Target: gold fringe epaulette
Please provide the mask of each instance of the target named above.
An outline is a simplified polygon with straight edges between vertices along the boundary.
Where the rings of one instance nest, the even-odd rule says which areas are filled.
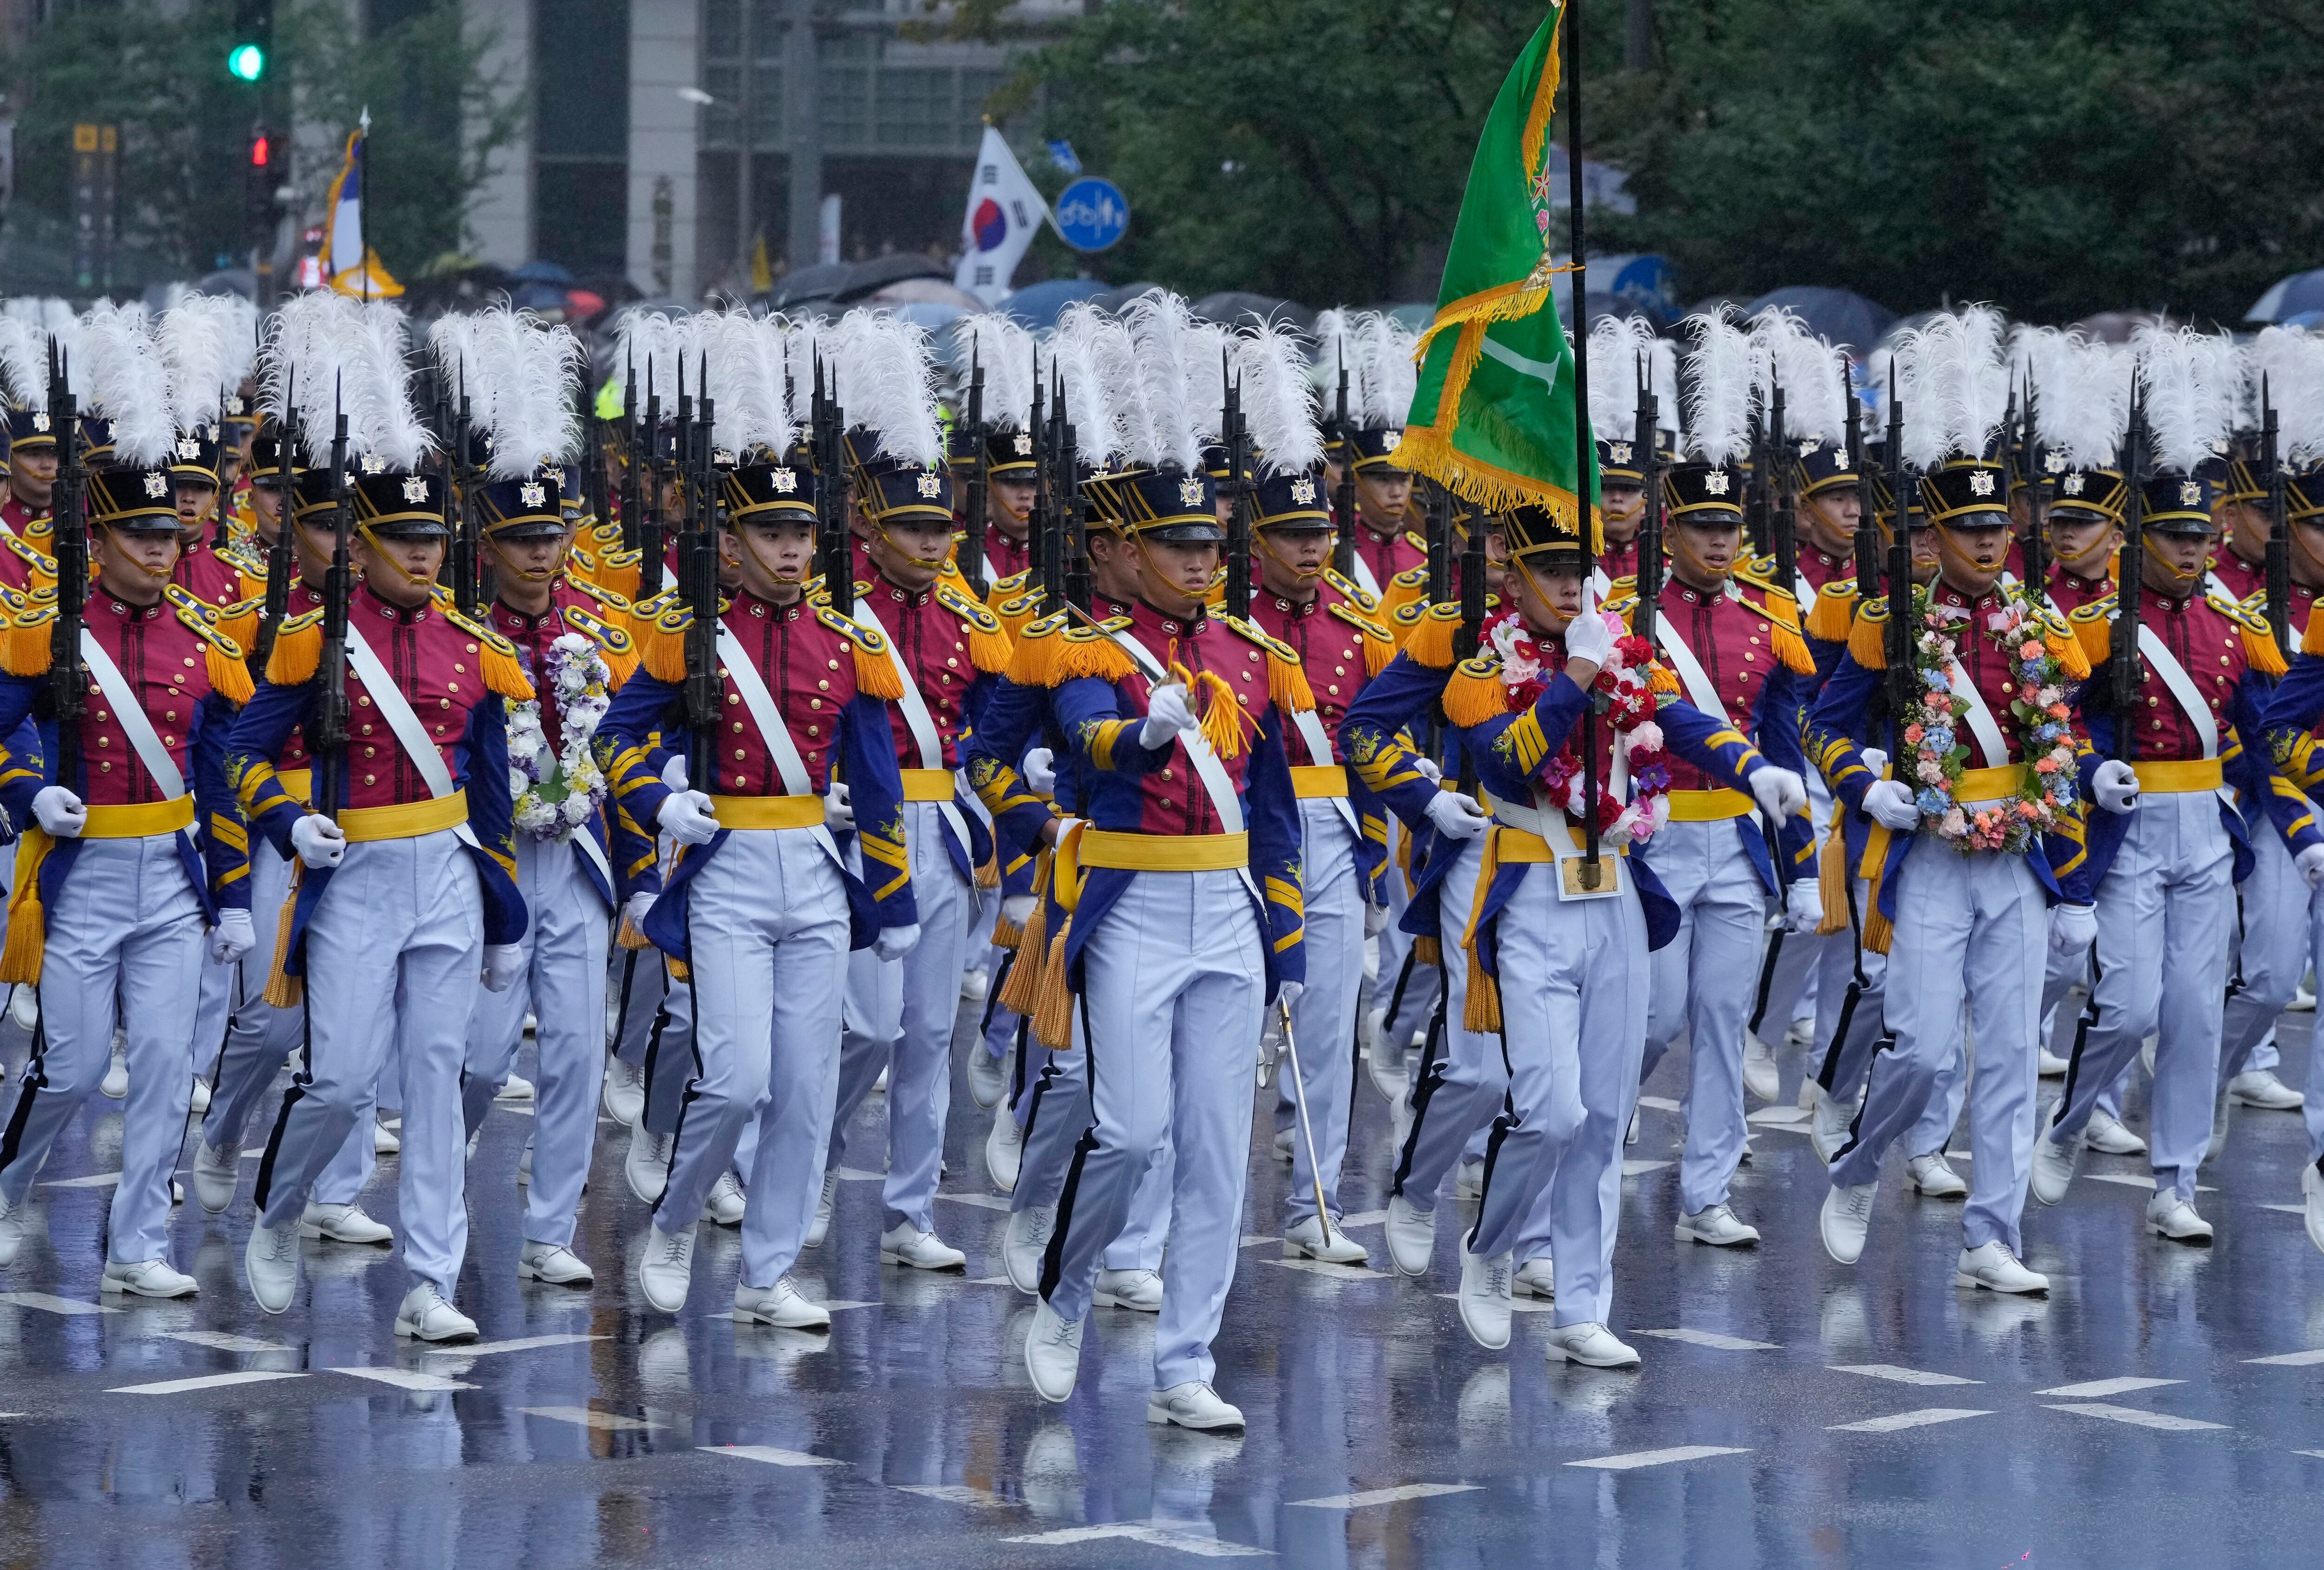
[[[1461,661],[1446,685],[1443,702],[1447,722],[1467,729],[1509,712],[1498,656],[1485,655]]]
[[[1368,677],[1377,675],[1392,660],[1397,651],[1396,640],[1376,618],[1363,613],[1355,603],[1335,603],[1329,605],[1330,614],[1357,629],[1362,635],[1361,648]]]
[[[1858,606],[1849,633],[1848,652],[1859,667],[1869,670],[1886,670],[1886,626],[1888,617],[1888,606],[1886,597],[1862,602]]]
[[[1418,614],[1413,626],[1403,639],[1402,649],[1416,661],[1434,670],[1446,670],[1453,664],[1453,641],[1461,622],[1461,608],[1456,603],[1428,606]]]
[[[1826,642],[1842,642],[1848,639],[1859,596],[1857,580],[1851,577],[1832,579],[1824,586],[1808,614],[1804,625],[1806,635]]]
[[[1286,715],[1313,711],[1316,706],[1297,651],[1250,621],[1223,614],[1219,620],[1236,633],[1262,649],[1268,655],[1269,697]]]
[[[902,678],[886,639],[842,614],[827,604],[816,604],[814,610],[819,623],[847,640],[853,652],[854,676],[858,694],[894,702],[903,696]]]
[[[1070,623],[1069,614],[1063,613],[1026,621],[1015,631],[1010,660],[1005,675],[1019,687],[1047,688],[1056,685],[1058,658],[1065,645],[1064,635]],[[1024,596],[1037,605],[1038,596]]]
[[[2263,610],[2220,595],[2206,595],[2207,602],[2235,623],[2241,633],[2246,665],[2264,675],[2277,679],[2288,673],[2288,664],[2274,637],[2273,628]],[[2264,591],[2253,596],[2264,604]]]
[[[964,584],[958,586],[940,580],[936,591],[937,601],[967,625],[969,651],[973,666],[981,672],[998,674],[1008,670],[1012,650],[1010,639],[996,614],[985,606]]]
[[[1383,588],[1379,614],[1381,620],[1400,638],[1414,626],[1427,606],[1427,577],[1425,566],[1408,569],[1395,576]]]
[[[523,669],[514,644],[483,623],[447,606],[442,612],[448,623],[477,642],[480,670],[488,688],[512,701],[531,701],[538,694]]]
[[[37,677],[48,673],[52,664],[52,626],[56,614],[56,607],[52,597],[44,604],[32,604],[10,616],[5,642],[0,642],[0,669],[15,677]]]
[[[652,679],[670,684],[683,683],[686,676],[685,634],[692,621],[690,610],[679,604],[664,605],[650,618],[641,615],[632,622],[638,627],[641,665]]]
[[[1055,679],[1047,685],[1056,686],[1069,679],[1093,678],[1117,683],[1134,673],[1136,667],[1130,656],[1109,634],[1132,625],[1129,616],[1108,618],[1097,626],[1074,625],[1064,629],[1062,646],[1055,653]]]
[[[232,639],[246,651],[254,648],[263,606],[263,598],[248,598],[217,607],[217,629]]]
[[[2116,606],[2116,596],[2110,591],[2070,614],[2069,623],[2075,641],[2082,654],[2086,669],[2097,669],[2110,658],[2112,624]]]
[[[582,606],[569,605],[560,608],[560,619],[570,629],[595,642],[610,672],[610,687],[618,688],[639,666],[639,642],[622,627]]]
[[[1797,674],[1812,675],[1815,670],[1813,656],[1800,633],[1800,614],[1794,589],[1770,583],[1763,588],[1764,605],[1755,605],[1747,598],[1742,603],[1768,619],[1770,645],[1777,659]]]
[[[221,613],[177,585],[167,585],[162,592],[179,621],[196,633],[204,644],[206,670],[211,688],[238,706],[248,702],[255,691],[245,663],[243,645],[220,629]]]
[[[2034,614],[2042,631],[2048,652],[2058,661],[2061,673],[2068,680],[2078,682],[2088,679],[2093,668],[2075,631],[2065,619],[2047,607],[2034,607]]]
[[[285,619],[278,627],[265,672],[266,681],[282,687],[300,686],[311,679],[319,667],[322,647],[324,610],[319,608]]]
[[[1377,615],[1382,605],[1382,596],[1366,590],[1360,585],[1327,567],[1323,573],[1323,581],[1358,610],[1369,615]]]

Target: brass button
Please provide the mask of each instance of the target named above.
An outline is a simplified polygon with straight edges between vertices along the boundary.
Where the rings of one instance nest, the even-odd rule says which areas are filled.
[[[166,745],[175,746],[177,738],[165,733],[162,738]],[[2213,706],[2217,706],[2217,700],[2213,699]]]
[[[367,695],[358,695],[356,701],[359,706],[369,706],[371,702]]]
[[[1166,780],[1173,779],[1172,768],[1166,766],[1160,771],[1160,778]]]
[[[742,722],[739,721],[733,722],[733,729],[738,733],[742,731],[744,727]]]
[[[1346,670],[1344,664],[1335,664],[1333,668],[1333,673],[1336,675],[1346,675]]]
[[[1252,673],[1247,670],[1240,673],[1241,679],[1248,681],[1251,679]]]
[[[456,693],[459,691],[459,684],[456,681],[447,681],[447,691]]]
[[[447,698],[439,698],[439,708],[448,708],[451,701]]]
[[[948,668],[957,668],[957,660],[955,657],[947,656],[945,663]]]
[[[818,727],[811,725],[807,727],[807,734],[812,736],[819,734]]]
[[[1336,684],[1327,685],[1327,694],[1331,696],[1338,696],[1340,688]]]
[[[100,748],[106,748],[109,746],[109,737],[101,736],[97,738],[97,746]]]
[[[475,642],[466,642],[465,647],[466,651],[471,653],[478,651],[478,645]]]
[[[366,746],[364,750],[364,755],[368,758],[375,755],[375,748],[372,746]]]
[[[99,767],[101,772],[109,772],[110,769],[110,764],[109,761],[100,761]]]
[[[830,685],[827,679],[819,679],[817,683],[817,687],[819,690],[828,690]]]
[[[96,713],[95,717],[97,721],[102,722],[107,720],[109,716],[106,711],[100,710]]]
[[[1747,650],[1742,656],[1747,662],[1754,661],[1757,656],[1751,651]]]
[[[737,760],[744,760],[747,756],[747,752],[743,749],[739,748],[735,750],[734,755]]]
[[[364,778],[364,783],[368,786],[375,782],[374,776],[367,774]]]
[[[827,668],[834,670],[839,670],[839,662],[835,659],[827,660]]]
[[[809,703],[811,709],[820,710],[822,705],[822,700],[818,698],[810,698]],[[741,728],[738,722],[737,729]]]
[[[456,661],[455,666],[456,672],[466,674],[466,667],[464,663]]]
[[[164,716],[165,721],[174,721],[176,717],[175,710],[166,710]]]

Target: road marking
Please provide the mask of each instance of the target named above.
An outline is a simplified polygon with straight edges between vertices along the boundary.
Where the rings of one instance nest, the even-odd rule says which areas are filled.
[[[1007,1543],[1053,1546],[1065,1546],[1103,1539],[1121,1539],[1209,1556],[1272,1556],[1269,1550],[1205,1538],[1144,1523],[1117,1523],[1106,1525],[1079,1527],[1001,1539]]]
[[[1827,1431],[1884,1433],[1992,1414],[1988,1409],[1932,1408],[1919,1409],[1850,1423],[1830,1426]]]
[[[1747,1122],[1766,1128],[1803,1131],[1813,1115],[1789,1105],[1774,1105],[1747,1114]]]
[[[2227,1425],[2139,1409],[2098,1403],[2047,1404],[2052,1409],[2135,1426],[2168,1431],[2224,1430]]]
[[[1251,1234],[1241,1237],[1238,1248],[1247,1248],[1267,1244],[1278,1243],[1282,1241],[1279,1235]]]
[[[835,1175],[841,1181],[856,1182],[884,1182],[885,1173],[867,1171],[844,1166],[835,1169]]]
[[[2167,1380],[2131,1376],[2079,1383],[2035,1391],[2037,1395],[2066,1398],[2071,1399],[2095,1399],[2186,1382],[2179,1380]]]
[[[706,1453],[784,1467],[807,1467],[840,1465],[844,1464],[835,1459],[764,1445],[737,1445],[720,1446],[696,1446],[697,1450]]]
[[[1299,1259],[1270,1259],[1260,1261],[1267,1264],[1306,1272],[1342,1281],[1384,1280],[1388,1278],[1386,1272],[1374,1270],[1361,1265],[1340,1265],[1305,1258]]]
[[[293,1350],[287,1344],[226,1332],[197,1330],[162,1333],[164,1337],[215,1350],[241,1353],[283,1353]]]
[[[1628,1178],[1639,1176],[1674,1165],[1672,1161],[1665,1160],[1655,1161],[1626,1159],[1623,1163],[1623,1177]]]
[[[111,1306],[84,1302],[38,1292],[0,1292],[0,1303],[66,1316],[116,1313],[122,1311]]]
[[[1976,1380],[1883,1363],[1860,1365],[1828,1365],[1835,1371],[1844,1371],[1907,1384],[1926,1386],[1975,1384],[1984,1382]]]
[[[1691,1445],[1625,1454],[1569,1462],[1566,1465],[1607,1470],[1629,1470],[1711,1457],[1750,1453],[1747,1448]]]
[[[2311,1349],[2304,1351],[2244,1360],[2248,1364],[2265,1366],[2304,1367],[2324,1362],[2324,1349]]]
[[[1676,1113],[1682,1110],[1680,1103],[1672,1099],[1656,1095],[1641,1094],[1637,1099],[1637,1104],[1639,1107]]]
[[[2151,1192],[2156,1189],[2156,1182],[2151,1176],[2135,1174],[2091,1172],[2081,1175],[2090,1180],[2137,1188]],[[2216,1187],[2198,1184],[2198,1193],[2217,1193]]]
[[[428,1347],[424,1349],[429,1355],[475,1357],[605,1340],[611,1336],[600,1334],[568,1334],[542,1335],[498,1342]]]
[[[1013,1288],[1015,1284],[1006,1274],[987,1278],[969,1278],[966,1284],[990,1286],[1001,1286]]]
[[[1721,1350],[1778,1350],[1777,1344],[1763,1343],[1705,1331],[1680,1327],[1676,1328],[1637,1330],[1635,1334]]]
[[[2295,1450],[2294,1454],[2314,1458],[2324,1459],[2324,1451],[2313,1450]],[[10,1417],[20,1417],[23,1414],[0,1414],[0,1418]]]
[[[1385,1224],[1388,1213],[1383,1209],[1350,1214],[1335,1219],[1333,1224],[1335,1229]]]
[[[1461,1483],[1415,1483],[1348,1494],[1287,1502],[1291,1507],[1340,1510],[1351,1510],[1481,1490],[1481,1485]]]
[[[2257,1207],[2266,1210],[2305,1217],[2306,1208],[2303,1205],[2274,1204],[2263,1204]]]
[[[1526,1314],[1554,1311],[1554,1303],[1550,1300],[1513,1294],[1508,1306],[1513,1312]],[[1440,1293],[1434,1295],[1443,1300],[1458,1302],[1458,1293]]]
[[[1017,1508],[1011,1501],[1005,1500],[987,1490],[964,1484],[941,1484],[937,1485],[894,1485],[898,1491],[946,1502],[986,1510],[1008,1510]]]
[[[436,1374],[386,1366],[351,1365],[327,1369],[321,1371],[340,1373],[412,1391],[438,1391],[472,1390],[479,1387]]]
[[[649,1420],[587,1408],[566,1406],[518,1408],[523,1414],[606,1431],[642,1431],[666,1428],[667,1425]]]
[[[167,1395],[216,1388],[307,1377],[304,1372],[285,1371],[243,1371],[226,1373],[175,1380],[110,1389],[107,1393],[129,1393],[151,1395]]]
[[[961,1193],[940,1193],[934,1196],[936,1199],[973,1205],[991,1210],[1006,1211],[1010,1208],[1010,1200],[1006,1197],[982,1194]]]
[[[120,1171],[113,1171],[65,1179],[43,1181],[35,1186],[45,1187],[89,1188],[111,1187],[118,1184],[122,1176]]]

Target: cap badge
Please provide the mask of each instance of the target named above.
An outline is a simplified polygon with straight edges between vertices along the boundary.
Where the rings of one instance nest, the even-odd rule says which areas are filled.
[[[403,480],[401,487],[403,500],[408,503],[416,505],[426,503],[428,496],[428,485],[424,477],[418,476],[410,476]]]
[[[2066,475],[2062,482],[2062,488],[2065,494],[2070,496],[2079,496],[2084,494],[2086,483],[2086,475],[2077,472]]]
[[[1969,477],[1970,490],[1975,496],[1987,497],[1994,495],[1996,485],[1994,476],[1988,471],[1979,470],[1972,472]]]
[[[935,471],[923,471],[917,478],[918,494],[921,498],[933,499],[942,494],[942,483],[940,477]]]
[[[772,489],[779,494],[790,494],[796,493],[798,481],[795,470],[786,466],[772,469],[770,479]]]
[[[1706,494],[1713,496],[1726,496],[1729,492],[1729,476],[1724,470],[1713,470],[1704,476],[1704,488]]]
[[[1196,479],[1189,478],[1181,481],[1179,486],[1179,499],[1182,506],[1191,509],[1201,506],[1204,499],[1202,483]]]
[[[190,461],[198,459],[200,456],[201,447],[199,440],[190,437],[182,438],[177,442],[175,449],[177,457],[183,460]]]
[[[1019,432],[1015,434],[1012,439],[1012,450],[1017,457],[1028,457],[1031,455],[1033,443],[1030,434],[1027,432]]]
[[[144,493],[148,498],[159,498],[168,494],[170,487],[169,476],[160,472],[148,472],[143,476]]]
[[[1609,462],[1619,465],[1628,465],[1632,460],[1633,447],[1631,443],[1616,440],[1608,442]]]
[[[1798,446],[1798,457],[1803,460],[1813,457],[1822,445],[1821,438],[1802,439]]]
[[[364,475],[376,475],[383,473],[387,466],[383,458],[374,454],[364,454],[360,460],[360,467]]]
[[[32,417],[32,428],[36,432],[49,432],[51,429],[51,417],[46,411],[35,411]]]
[[[225,401],[224,412],[229,416],[241,416],[246,412],[244,401],[237,394],[230,394]]]
[[[2181,482],[2180,488],[2180,502],[2182,506],[2192,507],[2200,505],[2201,501],[2201,489],[2198,481],[2189,479]]]
[[[1400,448],[1404,434],[1401,429],[1387,431],[1382,441],[1383,453],[1393,453]]]
[[[2062,474],[2068,466],[2062,453],[2052,451],[2044,453],[2043,461],[2044,469],[2048,474],[2056,475]]]
[[[539,508],[546,505],[546,490],[544,485],[538,482],[527,482],[521,485],[519,493],[521,504],[527,507]]]
[[[1313,504],[1316,496],[1316,487],[1312,478],[1302,475],[1292,481],[1289,489],[1291,498],[1294,503],[1302,506]]]
[[[733,466],[736,460],[736,453],[727,449],[714,449],[713,456],[714,464],[720,466],[730,467]]]

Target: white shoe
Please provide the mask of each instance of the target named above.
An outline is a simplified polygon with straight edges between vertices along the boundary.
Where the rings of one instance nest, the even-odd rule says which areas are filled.
[[[1640,1134],[1640,1109],[1634,1105],[1626,1131],[1624,1142],[1626,1147],[1635,1146],[1639,1143]]]
[[[1821,1098],[1821,1088],[1814,1075],[1811,1073],[1803,1075],[1795,1098],[1795,1108],[1802,1113],[1812,1113]]]
[[[964,1271],[966,1254],[943,1242],[934,1233],[923,1232],[908,1220],[882,1233],[880,1240],[881,1262],[931,1271]]]
[[[2233,1101],[2223,1085],[2215,1094],[2213,1113],[2204,1160],[2207,1164],[2217,1160],[2223,1152],[2229,1134]]]
[[[374,1156],[398,1155],[401,1150],[398,1124],[376,1120],[372,1128]]]
[[[1695,1242],[1721,1247],[1742,1247],[1757,1244],[1761,1235],[1757,1229],[1739,1221],[1727,1203],[1721,1202],[1705,1207],[1702,1212],[1682,1215],[1674,1229],[1676,1241]]]
[[[109,1099],[119,1100],[125,1098],[129,1085],[124,1038],[117,1031],[114,1038],[108,1066],[98,1087],[102,1094]]]
[[[298,1229],[301,1238],[359,1244],[392,1246],[394,1235],[389,1227],[371,1217],[357,1205],[324,1205],[309,1203],[302,1214]]]
[[[1617,1338],[1605,1325],[1595,1322],[1552,1327],[1547,1339],[1547,1355],[1557,1360],[1598,1368],[1636,1368],[1642,1362],[1635,1349]]]
[[[1471,1338],[1487,1350],[1505,1350],[1510,1338],[1513,1265],[1509,1253],[1486,1257],[1475,1253],[1465,1237],[1461,1249],[1462,1278],[1457,1301],[1462,1319]]]
[[[400,1305],[393,1327],[395,1334],[434,1343],[475,1341],[479,1333],[475,1323],[444,1298],[436,1284],[429,1280],[413,1288]]]
[[[870,1093],[885,1095],[889,1087],[890,1073],[888,1068],[883,1067],[879,1073]]]
[[[1813,1044],[1816,1017],[1811,1013],[1802,1017],[1794,1018],[1786,1028],[1785,1039],[1788,1044],[1799,1048],[1805,1049]]]
[[[2146,1142],[2117,1120],[2101,1109],[2095,1109],[2085,1127],[2082,1141],[2086,1148],[2104,1154],[2125,1156],[2145,1154],[2148,1149]]]
[[[981,967],[964,971],[959,993],[964,1001],[980,1003],[987,1000],[990,988],[990,972]]]
[[[1283,1240],[1284,1258],[1305,1257],[1331,1264],[1361,1266],[1369,1260],[1369,1250],[1342,1231],[1335,1216],[1327,1242],[1319,1219],[1311,1214],[1287,1230]]]
[[[1825,1197],[1820,1212],[1820,1235],[1829,1256],[1838,1263],[1853,1266],[1859,1260],[1868,1232],[1869,1219],[1878,1187],[1877,1182],[1851,1187],[1834,1185]]]
[[[706,1199],[699,1218],[724,1227],[740,1227],[746,1210],[746,1196],[731,1169],[720,1174]]]
[[[26,1214],[28,1202],[11,1205],[4,1197],[0,1197],[0,1269],[12,1264],[21,1249],[26,1232]]]
[[[791,1275],[786,1273],[770,1288],[751,1288],[739,1282],[735,1288],[733,1317],[737,1323],[754,1322],[790,1330],[829,1330],[829,1311],[803,1294]]]
[[[667,1186],[669,1171],[674,1148],[674,1134],[653,1134],[641,1122],[632,1126],[630,1144],[623,1163],[624,1176],[634,1196],[650,1206],[657,1204]]]
[[[836,1172],[827,1170],[825,1175],[814,1217],[801,1244],[806,1249],[820,1248],[826,1239],[831,1226],[838,1178]]]
[[[1484,1185],[1484,1161],[1462,1159],[1457,1166],[1454,1181],[1455,1201],[1481,1199]]]
[[[594,1284],[594,1274],[589,1266],[567,1247],[529,1240],[521,1244],[518,1264],[518,1274],[521,1279],[535,1279],[559,1286],[588,1287]]]
[[[200,1116],[208,1112],[211,1099],[210,1085],[198,1075],[193,1079],[189,1094],[189,1116]]]
[[[1021,1166],[1023,1139],[1012,1110],[1005,1105],[995,1105],[991,1126],[984,1144],[984,1155],[989,1178],[993,1187],[1004,1193],[1013,1193]]]
[[[2265,1110],[2295,1111],[2304,1108],[2304,1097],[2301,1093],[2283,1085],[2272,1070],[2246,1070],[2232,1077],[2227,1084],[2227,1094],[2240,1104]]]
[[[1024,1355],[1029,1379],[1036,1392],[1047,1402],[1061,1403],[1070,1399],[1077,1381],[1079,1356],[1084,1322],[1067,1323],[1043,1298],[1038,1299],[1024,1345]]]
[[[519,1187],[530,1187],[532,1175],[533,1145],[530,1137],[521,1150],[516,1173],[516,1179]]]
[[[1055,1206],[1034,1205],[1011,1213],[1005,1229],[1001,1248],[1005,1273],[1017,1289],[1028,1296],[1038,1295],[1044,1256],[1053,1230],[1056,1213]]]
[[[2192,1202],[2181,1198],[2172,1191],[2157,1192],[2150,1200],[2146,1213],[2147,1224],[2158,1234],[2172,1241],[2191,1244],[2207,1245],[2213,1242],[2213,1227],[2199,1214]]]
[[[2317,993],[2304,980],[2296,989],[2293,998],[2286,1006],[2286,1011],[2314,1012],[2317,1005]]]
[[[1820,1092],[1811,1117],[1810,1131],[1812,1145],[1819,1159],[1828,1167],[1853,1137],[1853,1126],[1859,1110],[1858,1105]]]
[[[198,1201],[205,1211],[213,1214],[221,1214],[232,1205],[238,1187],[240,1150],[218,1151],[198,1139],[192,1174]]]
[[[1246,1426],[1240,1409],[1223,1400],[1207,1382],[1191,1381],[1149,1395],[1148,1416],[1148,1423],[1174,1425],[1202,1432],[1240,1430]]]
[[[2043,1078],[2054,1078],[2065,1076],[2070,1067],[2070,1058],[2056,1055],[2045,1046],[2039,1050],[2038,1064],[2038,1076]]]
[[[1749,1095],[1771,1104],[1780,1098],[1781,1072],[1772,1049],[1755,1036],[1746,1036],[1742,1061],[1743,1085]]]
[[[1555,1295],[1553,1257],[1546,1255],[1540,1255],[1524,1261],[1517,1269],[1513,1279],[1513,1293],[1542,1300],[1553,1300]]]
[[[1973,1250],[1963,1249],[1957,1261],[1955,1286],[1987,1289],[2006,1294],[2020,1295],[2047,1294],[2050,1284],[2046,1276],[2025,1268],[2006,1244],[1996,1240]]]
[[[194,1278],[173,1269],[167,1261],[157,1259],[124,1264],[108,1260],[105,1265],[100,1290],[103,1294],[116,1295],[125,1293],[152,1298],[175,1298],[197,1295],[199,1287]]]
[[[1009,1082],[1005,1057],[997,1057],[986,1051],[981,1040],[973,1044],[969,1049],[967,1076],[974,1103],[980,1109],[990,1110],[998,1105],[1005,1095]]]
[[[1375,1089],[1393,1104],[1406,1095],[1409,1089],[1409,1076],[1404,1068],[1404,1053],[1386,1040],[1385,1009],[1370,1011],[1364,1022],[1364,1039],[1367,1073]]]
[[[696,1242],[696,1224],[688,1222],[678,1233],[666,1233],[658,1225],[650,1227],[646,1246],[638,1267],[639,1284],[650,1307],[662,1313],[675,1314],[682,1310],[690,1288],[691,1262]]]
[[[278,1315],[287,1311],[296,1295],[300,1266],[300,1228],[297,1224],[272,1228],[254,1223],[245,1248],[245,1275],[253,1298],[264,1312]]]
[[[1099,1271],[1093,1299],[1097,1306],[1158,1314],[1162,1304],[1163,1283],[1158,1272],[1142,1270],[1116,1270],[1108,1269]]]
[[[607,1115],[624,1126],[633,1124],[641,1113],[645,1092],[643,1066],[632,1066],[610,1054],[602,1094],[604,1110]]]
[[[2044,1131],[2037,1133],[2031,1163],[2030,1187],[2034,1198],[2045,1205],[2053,1206],[2063,1200],[2078,1170],[2081,1145],[2079,1140],[2061,1146]]]
[[[1272,1138],[1271,1149],[1275,1160],[1288,1166],[1294,1162],[1297,1134],[1296,1126],[1276,1131]]]
[[[1909,1181],[1915,1191],[1926,1196],[1941,1198],[1964,1198],[1969,1193],[1969,1186],[1950,1166],[1941,1151],[1908,1159],[1906,1165]]]
[[[496,1094],[495,1100],[504,1102],[532,1102],[535,1098],[536,1091],[533,1083],[512,1073],[508,1079]]]
[[[1413,1206],[1401,1194],[1388,1199],[1385,1232],[1388,1249],[1393,1268],[1400,1275],[1415,1279],[1426,1276],[1433,1257],[1436,1224],[1434,1212],[1423,1213]]]
[[[20,1029],[29,1033],[37,1028],[40,1019],[37,988],[30,984],[12,986],[8,1007],[9,1017]]]
[[[2310,1242],[2320,1251],[2324,1252],[2324,1172],[2320,1172],[2314,1162],[2310,1162],[2301,1168],[2301,1187],[2304,1206],[2304,1224]]]

